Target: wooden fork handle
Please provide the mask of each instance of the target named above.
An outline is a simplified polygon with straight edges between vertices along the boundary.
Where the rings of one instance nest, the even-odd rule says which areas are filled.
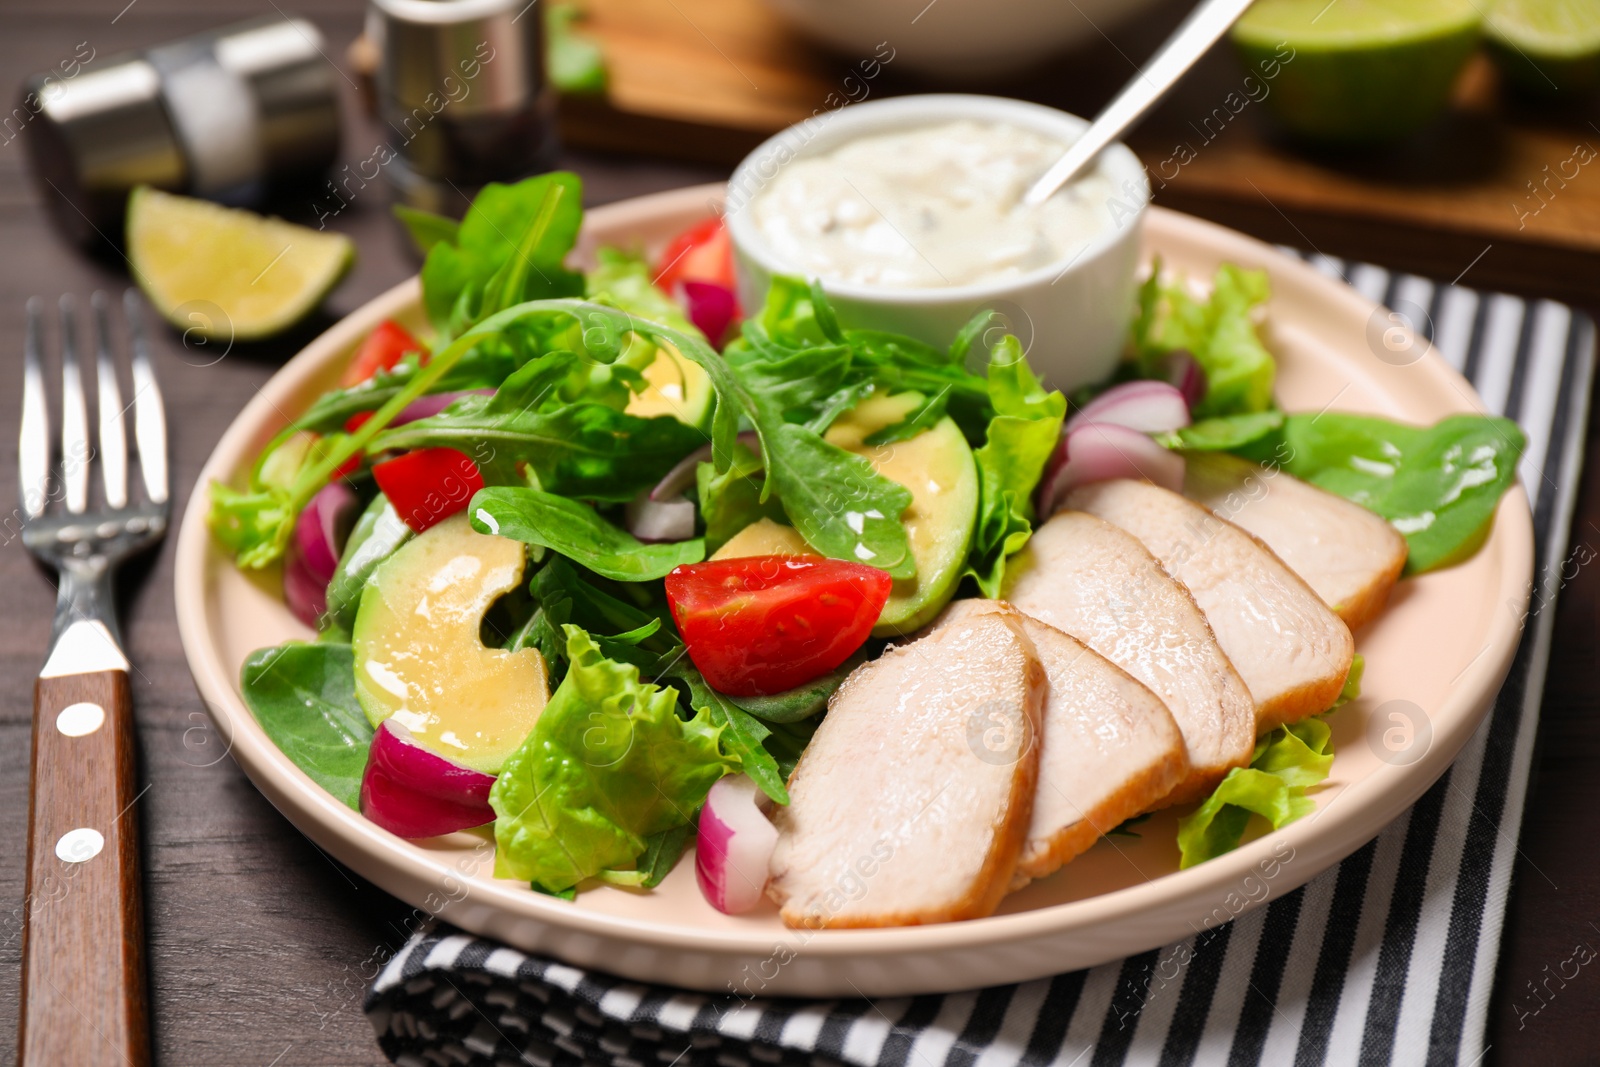
[[[18,1067],[147,1067],[150,1061],[136,806],[138,795],[132,708],[127,674],[119,669],[40,679],[36,682],[19,1043]]]

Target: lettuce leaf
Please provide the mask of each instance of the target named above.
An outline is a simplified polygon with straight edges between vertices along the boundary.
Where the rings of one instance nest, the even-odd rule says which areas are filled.
[[[522,746],[509,757],[489,796],[496,815],[496,876],[530,882],[548,892],[562,892],[601,872],[626,868],[641,860],[653,836],[690,824],[714,781],[739,769],[738,759],[722,753],[720,728],[703,711],[686,720],[678,716],[676,691],[640,681],[637,668],[605,658],[587,632],[571,624],[563,627],[570,668]]]
[[[1275,830],[1313,811],[1316,803],[1307,796],[1307,790],[1326,779],[1333,760],[1330,727],[1318,717],[1277,728],[1258,741],[1248,768],[1233,768],[1211,795],[1194,812],[1179,821],[1180,868],[1188,868],[1232,850],[1239,845],[1252,814],[1261,815]]]
[[[1059,391],[1046,391],[1032,372],[1015,337],[1007,336],[994,346],[988,367],[987,390],[996,413],[988,425],[985,443],[974,452],[979,478],[979,509],[967,573],[973,576],[985,597],[1000,597],[1007,559],[1022,548],[1031,535],[1033,512],[1032,494],[1059,437],[1067,402]]]
[[[1463,414],[1450,416],[1427,428],[1364,415],[1325,412],[1289,415],[1279,429],[1239,452],[1353,501],[1386,518],[1406,539],[1409,551],[1405,574],[1413,575],[1456,563],[1474,553],[1488,532],[1499,499],[1514,482],[1526,438],[1514,422],[1505,418]]]
[[[1242,269],[1229,263],[1220,266],[1214,277],[1209,295],[1203,300],[1192,296],[1181,278],[1169,284],[1161,281],[1159,260],[1155,263],[1150,278],[1141,286],[1133,331],[1135,354],[1142,377],[1161,377],[1159,361],[1176,349],[1190,352],[1206,373],[1207,392],[1192,412],[1196,420],[1270,410],[1276,368],[1274,358],[1258,338],[1253,319],[1255,308],[1265,303],[1271,293],[1265,272]]]

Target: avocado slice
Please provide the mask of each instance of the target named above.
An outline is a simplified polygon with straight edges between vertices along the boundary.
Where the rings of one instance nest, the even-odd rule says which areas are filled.
[[[912,495],[912,503],[902,517],[917,567],[916,577],[895,582],[891,595],[872,633],[879,637],[899,636],[921,627],[934,617],[955,592],[971,545],[979,503],[978,473],[971,449],[956,424],[948,416],[914,438],[885,445],[869,445],[864,438],[904,420],[924,399],[921,394],[910,392],[869,397],[835,422],[825,435],[829,442],[869,459],[878,473],[906,487]]]
[[[483,616],[497,598],[521,584],[526,552],[520,541],[475,532],[462,512],[407,541],[377,567],[363,589],[352,635],[356,697],[374,727],[393,715],[422,746],[461,765],[496,775],[505,759],[522,744],[548,700],[547,667],[537,649],[504,650],[485,646],[479,636]]]
[[[658,346],[654,359],[641,371],[646,384],[642,391],[630,398],[625,410],[627,414],[645,418],[672,416],[690,426],[709,431],[714,393],[709,377],[698,363],[681,355],[669,346]]]
[[[793,527],[779,524],[766,516],[744,527],[711,555],[710,560],[769,555],[788,555],[813,556],[818,555]]]

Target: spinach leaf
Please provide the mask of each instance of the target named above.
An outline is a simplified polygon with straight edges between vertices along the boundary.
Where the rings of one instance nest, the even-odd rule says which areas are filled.
[[[1486,535],[1500,498],[1513,483],[1526,438],[1514,422],[1505,418],[1463,414],[1448,417],[1430,427],[1418,427],[1371,416],[1327,412],[1287,416],[1281,429],[1240,451],[1244,454],[1364,506],[1390,521],[1408,542],[1407,574],[1417,574],[1455,563],[1474,553]]]
[[[261,649],[248,656],[241,670],[241,693],[247,706],[270,738],[290,760],[330,794],[353,809],[359,810],[360,785],[374,731],[355,696],[353,653],[349,644],[290,642],[278,647]]]
[[[853,659],[834,671],[787,691],[759,696],[727,696],[726,699],[768,724],[794,723],[813,717],[825,709],[829,699],[853,669],[861,662],[861,657]]]
[[[1046,391],[1032,372],[1015,337],[1007,336],[993,347],[988,370],[988,391],[996,414],[989,422],[985,443],[973,452],[979,475],[979,509],[967,570],[986,597],[999,597],[1003,585],[1007,560],[1024,546],[1031,535],[1033,512],[1032,494],[1057,443],[1066,409],[1066,398],[1058,391]]]
[[[469,505],[472,526],[480,532],[500,535],[550,549],[605,577],[634,583],[661,578],[679,565],[701,561],[706,556],[703,538],[674,543],[646,544],[599,516],[592,508],[576,500],[530,488],[497,487],[480,490]]]
[[[489,796],[496,815],[496,875],[535,883],[546,891],[559,892],[601,872],[636,864],[656,834],[689,825],[715,780],[736,770],[739,761],[721,752],[722,731],[705,712],[687,720],[678,716],[676,692],[640,681],[637,668],[606,659],[586,632],[570,625],[563,627],[569,669],[522,746],[508,758]]]

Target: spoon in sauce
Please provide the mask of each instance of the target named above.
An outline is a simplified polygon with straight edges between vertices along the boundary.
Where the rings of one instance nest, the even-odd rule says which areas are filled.
[[[1154,106],[1248,8],[1253,0],[1203,0],[1168,39],[1142,71],[1102,110],[1084,134],[1031,186],[1023,198],[1023,205],[1035,208],[1091,164],[1102,150],[1112,143]]]

